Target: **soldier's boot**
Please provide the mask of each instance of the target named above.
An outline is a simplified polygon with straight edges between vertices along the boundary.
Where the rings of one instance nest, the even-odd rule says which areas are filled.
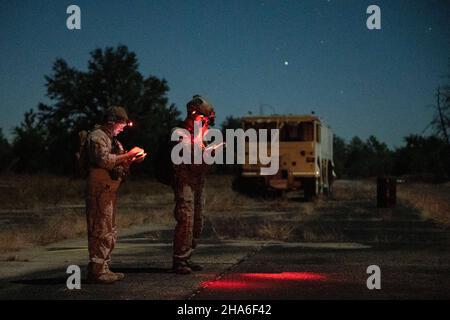
[[[124,273],[116,272],[109,271],[108,274],[110,274],[114,275],[117,279],[119,281],[124,279],[125,277]]]
[[[88,283],[97,284],[111,284],[119,280],[117,276],[113,273],[104,273],[99,275],[97,274],[91,274],[93,273],[89,274],[88,275],[87,279]]]
[[[94,263],[90,263],[88,266],[88,271],[87,280],[89,283],[106,284],[111,284],[119,280],[120,277],[114,273],[110,271],[107,265],[105,266],[101,264]]]
[[[173,266],[173,271],[178,274],[182,274],[184,275],[191,274],[193,271],[187,263],[188,262],[182,261],[174,261]]]
[[[189,268],[194,271],[199,271],[203,270],[203,266],[200,265],[195,263],[190,260],[189,259],[186,263]]]
[[[203,270],[203,267],[200,265],[193,262],[189,259],[186,262],[189,267],[194,271],[199,271]],[[194,249],[196,248],[198,244],[198,240],[195,238],[193,238],[192,243],[192,249]]]
[[[124,273],[116,272],[111,271],[110,268],[109,264],[107,264],[106,269],[106,273],[112,274],[116,276],[118,281],[123,280],[125,277]]]

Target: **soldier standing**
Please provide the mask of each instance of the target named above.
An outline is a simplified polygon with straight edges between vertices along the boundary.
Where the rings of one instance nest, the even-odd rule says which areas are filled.
[[[126,153],[121,144],[115,137],[130,123],[124,107],[115,106],[108,109],[102,125],[98,125],[88,134],[85,147],[88,165],[88,173],[86,193],[86,209],[88,233],[89,262],[88,269],[88,281],[96,283],[111,283],[124,278],[124,273],[115,273],[110,270],[111,254],[115,244],[117,235],[116,216],[116,208],[117,190],[128,172],[131,163],[143,161],[145,154],[143,149],[136,147]]]
[[[187,164],[173,165],[174,173],[173,187],[176,205],[175,204],[174,215],[177,222],[174,233],[173,246],[173,270],[179,274],[189,274],[193,271],[198,271],[203,270],[201,266],[192,262],[190,259],[193,251],[196,247],[202,231],[203,225],[203,208],[205,199],[204,194],[205,175],[207,168],[206,164],[192,164]],[[203,137],[210,125],[214,124],[215,113],[213,107],[204,99],[200,95],[195,95],[192,100],[187,103],[187,117],[181,125],[172,131],[179,130],[178,136],[182,136],[188,131],[191,135],[182,141],[189,141],[193,149],[194,143],[200,143],[204,149]],[[199,138],[194,136],[194,122],[201,121],[202,125]]]

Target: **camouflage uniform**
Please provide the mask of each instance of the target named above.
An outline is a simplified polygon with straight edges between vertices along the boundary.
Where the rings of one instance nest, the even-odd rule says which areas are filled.
[[[174,215],[177,222],[174,233],[173,246],[173,255],[174,265],[186,263],[190,259],[191,255],[197,244],[202,232],[203,226],[203,209],[205,202],[204,190],[205,180],[205,175],[207,167],[205,164],[181,164],[179,165],[174,165],[174,180],[173,187],[176,205],[175,204]]]
[[[173,246],[173,262],[175,271],[182,273],[189,273],[193,270],[201,270],[201,266],[195,264],[189,261],[193,251],[196,247],[201,235],[203,227],[203,209],[205,202],[205,175],[208,168],[207,164],[195,164],[186,164],[174,165],[174,176],[173,187],[176,205],[175,204],[174,215],[177,222],[174,233]],[[188,117],[180,128],[174,128],[174,130],[182,129],[188,130],[191,133],[189,137],[180,138],[180,141],[186,141],[191,145],[192,157],[194,152],[193,118],[189,118],[195,114],[201,114],[208,117],[213,120],[215,116],[213,107],[200,96],[194,96],[192,100],[187,104]],[[186,131],[180,130],[178,136],[183,137]]]
[[[109,270],[109,265],[111,261],[111,253],[114,248],[117,236],[116,213],[116,209],[117,191],[123,179],[120,173],[124,171],[124,166],[116,166],[116,162],[117,154],[124,153],[122,146],[118,141],[113,138],[110,132],[104,127],[97,126],[87,137],[86,145],[89,162],[89,175],[87,180],[86,197],[86,209],[88,232],[89,264],[88,269],[91,274],[96,275],[107,273]],[[113,172],[117,173],[115,179],[112,178]]]

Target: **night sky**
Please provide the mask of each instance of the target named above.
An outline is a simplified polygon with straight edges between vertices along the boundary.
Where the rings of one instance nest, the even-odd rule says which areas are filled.
[[[432,118],[435,88],[446,81],[442,76],[449,72],[450,44],[450,1],[344,0],[276,1],[217,1],[149,1],[5,1],[0,1],[0,126],[8,135],[12,127],[19,124],[26,110],[37,107],[38,102],[47,102],[44,75],[49,74],[56,57],[63,58],[71,65],[86,71],[89,54],[94,48],[124,44],[136,53],[140,63],[140,71],[146,76],[150,74],[167,79],[169,86],[169,101],[185,112],[185,103],[193,94],[200,93],[209,99],[216,108],[219,124],[228,115],[243,116],[249,111],[257,114],[262,103],[264,112],[303,114],[313,110],[330,124],[336,134],[348,139],[356,134],[365,140],[371,133],[392,147],[401,145],[403,137],[411,133],[420,134]],[[82,29],[73,31],[66,29],[66,8],[72,4],[80,5]],[[366,9],[371,3],[381,7],[381,30],[368,30],[366,26]]]

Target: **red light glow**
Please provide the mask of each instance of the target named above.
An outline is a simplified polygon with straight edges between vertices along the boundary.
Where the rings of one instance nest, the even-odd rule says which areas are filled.
[[[298,281],[319,280],[325,280],[326,278],[324,275],[316,273],[308,272],[284,272],[280,273],[246,273],[241,275],[244,277],[259,279],[265,279],[286,280]]]
[[[209,287],[207,288],[216,289],[241,289],[256,288],[255,285],[245,281],[238,281],[232,280],[218,279],[220,280],[212,281],[202,282],[201,286],[204,288]]]
[[[229,275],[229,279],[225,278],[214,281],[201,282],[201,287],[206,288],[220,290],[258,289],[267,289],[273,287],[279,287],[280,282],[288,282],[292,283],[304,281],[323,281],[328,278],[323,274],[308,272],[283,272],[281,273],[251,273],[235,274]]]

